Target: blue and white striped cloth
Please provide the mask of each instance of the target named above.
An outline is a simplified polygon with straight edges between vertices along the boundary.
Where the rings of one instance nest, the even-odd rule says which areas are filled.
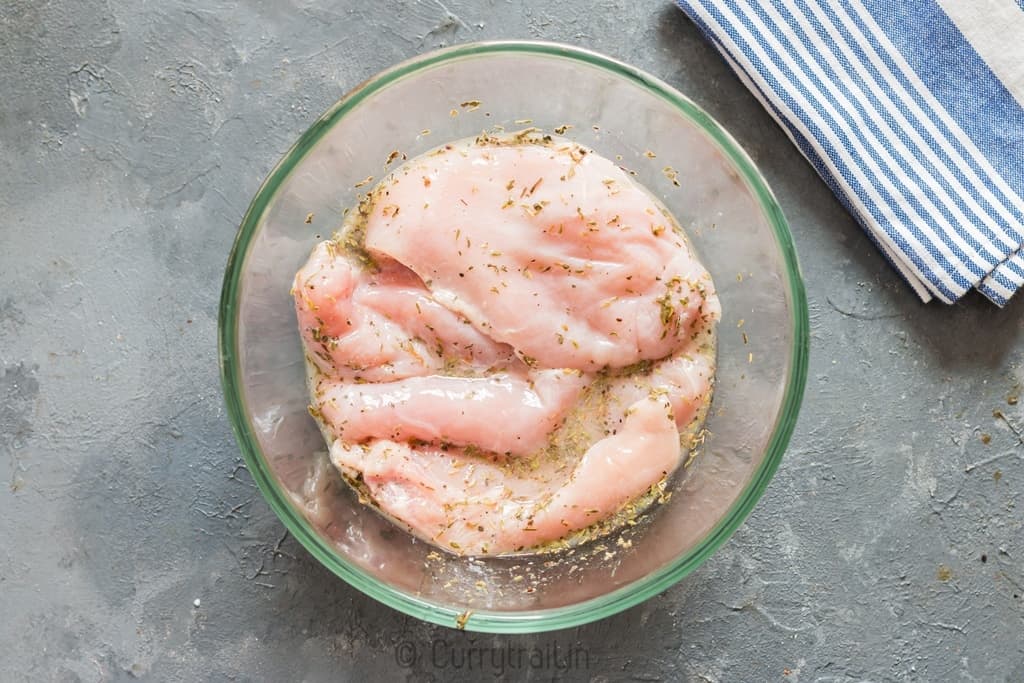
[[[934,297],[951,304],[974,287],[1002,306],[1024,282],[1024,44],[1024,0],[676,0],[779,123],[833,191],[925,302]]]

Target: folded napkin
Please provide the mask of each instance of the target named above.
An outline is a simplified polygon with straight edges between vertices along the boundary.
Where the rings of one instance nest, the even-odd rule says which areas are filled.
[[[951,304],[974,286],[1000,306],[1024,283],[1024,44],[1024,0],[676,0],[778,122],[853,216],[925,302],[934,297]]]

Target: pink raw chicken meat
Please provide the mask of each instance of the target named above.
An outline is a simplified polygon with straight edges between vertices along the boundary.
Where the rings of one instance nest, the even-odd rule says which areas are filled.
[[[401,441],[422,441],[476,447],[491,452],[518,455],[533,452],[545,445],[550,434],[573,405],[587,381],[577,370],[544,370],[530,373],[529,379],[506,374],[472,378],[439,376],[415,377],[387,383],[358,384],[320,378],[314,393],[319,397],[319,410],[338,438],[348,443],[358,443],[373,438]]]
[[[512,345],[523,357],[544,366],[594,371],[606,366],[623,367],[642,360],[666,357],[692,336],[695,323],[703,324],[718,315],[718,304],[708,272],[695,260],[658,205],[611,161],[567,144],[557,148],[532,145],[470,147],[417,159],[385,181],[367,222],[366,245],[371,252],[398,260],[422,277],[437,301],[467,317],[477,329],[494,340]]]
[[[680,457],[679,434],[666,399],[644,398],[631,406],[618,433],[600,440],[588,449],[570,475],[542,468],[518,475],[504,466],[502,457],[483,457],[452,449],[444,451],[378,439],[365,446],[335,441],[330,450],[334,464],[351,475],[359,474],[383,512],[405,523],[418,535],[436,544],[467,554],[493,554],[514,552],[553,541],[610,517],[678,467]]]
[[[623,421],[627,408],[640,399],[652,394],[664,396],[670,403],[677,427],[682,433],[698,417],[710,391],[714,369],[713,361],[705,354],[691,354],[683,351],[654,364],[649,373],[616,378],[609,384],[609,414],[607,424],[612,428]]]
[[[319,244],[294,280],[293,289],[300,329],[310,358],[322,372],[337,377],[370,381],[384,381],[441,372],[447,359],[472,366],[477,370],[523,368],[510,346],[497,343],[477,331],[463,318],[437,302],[414,273],[390,259],[383,259],[381,269],[358,266],[341,254],[334,242],[327,241]]]
[[[294,280],[293,293],[306,352],[318,372],[312,386],[314,407],[330,436],[332,462],[352,478],[360,478],[377,506],[424,538],[462,554],[511,552],[540,546],[607,519],[676,469],[681,458],[680,433],[691,429],[710,393],[714,360],[699,348],[720,311],[711,278],[689,251],[670,218],[613,163],[573,145],[450,146],[408,163],[370,194],[365,244],[373,262],[344,254],[334,241],[319,245]],[[598,371],[625,367],[642,360],[653,361],[648,371],[609,377],[590,387]],[[557,436],[567,414],[571,414],[575,431]]]

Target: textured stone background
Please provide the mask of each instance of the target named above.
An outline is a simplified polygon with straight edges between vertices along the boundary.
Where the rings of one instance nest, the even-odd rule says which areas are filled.
[[[577,670],[525,669],[510,672],[539,679],[676,681],[1024,680],[1024,401],[1010,406],[1024,379],[1024,298],[999,311],[975,295],[959,306],[921,305],[893,273],[770,119],[668,0],[384,1],[271,0],[257,1],[3,0],[0,12],[0,591],[0,678],[7,680],[356,680],[481,678],[449,658],[473,647],[586,649]],[[761,166],[791,221],[809,289],[813,348],[805,405],[790,451],[762,503],[735,537],[688,580],[624,614],[570,631],[518,637],[475,636],[417,623],[373,602],[317,566],[283,530],[248,478],[225,418],[216,369],[216,307],[226,255],[247,202],[269,169],[319,113],[351,87],[395,61],[441,45],[488,38],[546,38],[595,48],[657,74],[692,97],[731,130]]]

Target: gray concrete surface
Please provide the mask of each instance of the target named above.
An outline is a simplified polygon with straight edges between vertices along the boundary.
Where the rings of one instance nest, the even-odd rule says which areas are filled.
[[[4,0],[0,7],[0,587],[0,679],[5,681],[234,680],[480,680],[498,672],[503,650],[576,652],[567,671],[564,659],[508,667],[507,677],[538,679],[679,681],[1024,680],[1024,455],[1024,402],[1009,404],[1024,382],[1024,298],[1000,311],[976,295],[957,306],[921,305],[901,283],[762,109],[668,0],[384,1],[271,0],[255,1]],[[619,616],[569,631],[520,637],[476,636],[418,623],[373,602],[320,568],[284,531],[250,482],[224,416],[216,366],[216,309],[224,261],[243,211],[265,174],[310,122],[346,90],[391,63],[439,45],[489,38],[539,38],[577,43],[631,61],[687,92],[731,130],[759,163],[791,221],[809,289],[813,347],[805,406],[786,461],[753,516],[721,551],[682,584]]]

